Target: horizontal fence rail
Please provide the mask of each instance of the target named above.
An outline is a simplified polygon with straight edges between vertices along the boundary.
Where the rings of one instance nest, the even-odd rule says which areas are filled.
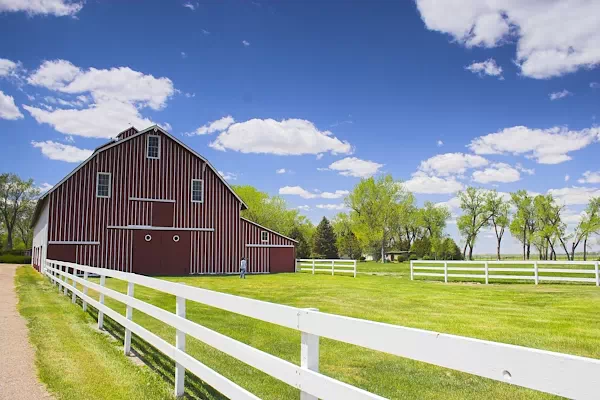
[[[135,333],[176,362],[175,394],[180,397],[184,392],[184,374],[186,370],[197,376],[215,389],[231,399],[258,399],[254,395],[200,362],[185,352],[185,336],[189,335],[224,353],[229,355],[300,390],[302,399],[383,399],[381,397],[319,373],[319,338],[323,337],[371,349],[565,397],[581,399],[596,399],[600,376],[600,360],[405,327],[319,312],[314,309],[303,309],[236,296],[134,274],[48,259],[42,272],[58,287],[60,293],[81,298],[84,307],[90,305],[98,309],[98,326],[102,327],[104,314],[126,328],[125,353],[129,353],[131,334]],[[185,314],[185,300],[192,301],[296,330],[301,333],[301,366],[294,364],[257,349],[186,319]],[[138,310],[171,326],[176,329],[176,346],[171,344],[133,321],[132,309]],[[176,314],[135,298],[133,293],[136,284],[176,296]],[[106,276],[128,282],[127,295],[106,287]],[[103,304],[106,296],[127,305],[125,317]],[[89,288],[99,293],[99,302],[86,294]],[[86,279],[92,274],[101,278],[99,284]]]
[[[330,272],[332,276],[336,273],[352,273],[354,277],[356,277],[357,271],[357,260],[330,259],[296,259],[296,272],[307,271],[312,271],[313,275],[316,272]]]
[[[541,281],[554,282],[570,282],[595,283],[596,286],[600,286],[600,270],[598,261],[546,261],[542,260],[522,261],[478,261],[410,260],[410,272],[411,280],[418,276],[443,278],[447,284],[449,278],[472,279],[476,280],[483,279],[487,285],[490,279],[509,280],[518,280],[533,281],[536,285]],[[554,268],[551,266],[569,266],[571,265],[579,268]],[[570,274],[579,276],[557,276],[557,274]],[[509,274],[496,274],[496,272],[501,272]],[[524,267],[513,267],[522,265]]]

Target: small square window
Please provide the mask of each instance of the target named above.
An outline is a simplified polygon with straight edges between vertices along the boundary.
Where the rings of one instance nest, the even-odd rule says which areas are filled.
[[[155,135],[148,135],[147,138],[147,158],[152,159],[159,159],[160,157],[160,137]]]
[[[266,231],[261,231],[261,242],[268,242],[269,240],[269,233]]]
[[[111,194],[111,174],[103,172],[98,172],[97,177],[97,187],[96,196],[100,198],[110,198]]]
[[[191,189],[192,193],[192,202],[198,202],[202,203],[203,202],[204,194],[204,189],[203,180],[199,179],[193,179],[192,181],[192,185]]]

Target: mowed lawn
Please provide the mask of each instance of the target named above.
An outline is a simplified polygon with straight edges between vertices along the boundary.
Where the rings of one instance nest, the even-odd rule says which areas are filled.
[[[600,289],[591,285],[562,285],[444,283],[425,281],[409,281],[408,264],[390,264],[399,269],[398,274],[387,276],[360,274],[356,277],[309,273],[250,276],[245,281],[235,277],[191,277],[166,279],[198,287],[299,307],[315,307],[326,312],[483,339],[596,358],[600,359]],[[36,328],[31,338],[38,348],[37,359],[43,381],[59,389],[58,398],[142,398],[147,386],[147,398],[168,398],[172,387],[173,363],[134,337],[133,347],[141,353],[152,368],[134,366],[119,354],[119,342],[113,343],[93,330],[95,311],[85,314],[81,309],[70,304],[70,299],[62,296],[29,267],[19,270],[17,279],[28,284],[19,288],[22,303],[38,299],[24,314]],[[537,399],[554,397],[542,393],[322,338],[320,350],[320,370],[327,375],[388,398],[459,399]],[[274,355],[298,364],[300,360],[300,332],[187,301],[187,314],[189,319]],[[232,358],[193,339],[188,339],[188,353],[262,398],[269,399],[291,399],[299,396],[296,390]],[[175,298],[136,285],[135,297],[171,311],[175,309]],[[135,310],[134,320],[174,344],[174,329]],[[188,398],[221,398],[196,379],[188,379],[187,390]],[[129,397],[105,396],[112,387],[118,388],[122,384],[140,390]],[[107,369],[122,370],[123,378],[115,379],[113,374],[105,376],[97,386],[93,377]],[[63,349],[44,345],[45,338],[60,335],[60,344],[69,344]],[[107,286],[126,293],[126,283],[107,278]],[[125,308],[120,302],[107,301],[108,305],[124,314]],[[122,330],[110,324],[109,328],[118,337],[122,337]],[[88,382],[85,390],[97,389],[88,393],[78,386],[78,382]],[[79,353],[83,347],[94,355],[92,364],[87,353]],[[53,307],[42,307],[41,301],[50,301]],[[61,385],[53,382],[59,376]],[[137,387],[130,379],[137,379]],[[43,328],[44,334],[35,334]]]

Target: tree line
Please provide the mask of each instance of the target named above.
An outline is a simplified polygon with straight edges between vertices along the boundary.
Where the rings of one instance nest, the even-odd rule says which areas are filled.
[[[33,230],[31,227],[31,223],[37,199],[40,193],[39,189],[35,187],[32,179],[27,180],[23,180],[15,174],[9,173],[2,173],[0,176],[0,250],[10,251],[11,250],[22,250],[31,248],[33,237]]]

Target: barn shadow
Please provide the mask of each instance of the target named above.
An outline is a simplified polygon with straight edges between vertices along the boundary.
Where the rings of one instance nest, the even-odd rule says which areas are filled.
[[[131,352],[136,357],[146,366],[156,373],[164,381],[174,388],[175,382],[175,362],[147,342],[136,335],[132,333],[131,346]],[[185,392],[181,399],[222,400],[228,399],[199,378],[186,370],[185,379]],[[109,317],[104,314],[104,331],[114,338],[119,344],[124,345],[124,339],[125,329]],[[88,305],[87,314],[97,321],[98,317],[98,310]]]

